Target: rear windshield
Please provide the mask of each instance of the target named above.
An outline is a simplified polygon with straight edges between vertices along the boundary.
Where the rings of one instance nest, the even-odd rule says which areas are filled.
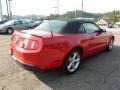
[[[45,21],[37,27],[34,29],[41,30],[51,32],[52,29],[52,32],[58,33],[62,33],[63,28],[66,26],[67,22],[63,21],[52,20],[50,21]]]

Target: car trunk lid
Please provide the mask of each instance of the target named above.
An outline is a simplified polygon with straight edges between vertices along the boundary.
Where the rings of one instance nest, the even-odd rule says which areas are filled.
[[[46,38],[47,37],[52,37],[51,32],[47,32],[42,30],[24,30],[20,32],[23,33],[30,34],[34,36]]]

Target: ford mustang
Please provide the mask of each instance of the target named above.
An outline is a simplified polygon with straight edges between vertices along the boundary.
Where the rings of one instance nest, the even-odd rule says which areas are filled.
[[[33,30],[29,30],[17,31],[12,34],[10,41],[10,48],[9,50],[10,54],[17,63],[23,66],[28,68],[32,68],[36,67],[42,70],[57,68],[62,68],[63,71],[68,74],[71,74],[77,71],[80,65],[81,60],[85,59],[87,57],[104,50],[109,51],[113,50],[114,36],[111,32],[107,32],[106,30],[102,29],[94,23],[90,21],[86,20],[73,20],[69,21],[51,20],[47,20],[49,21],[45,21],[40,25]]]

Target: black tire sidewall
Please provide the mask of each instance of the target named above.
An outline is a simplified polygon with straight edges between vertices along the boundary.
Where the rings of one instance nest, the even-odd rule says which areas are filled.
[[[111,50],[109,46],[111,42],[111,40],[114,44],[114,39],[112,38],[109,43],[106,49],[107,53],[108,52],[112,51],[113,47],[112,45],[112,49]]]
[[[12,28],[8,28],[7,30],[7,34],[11,34],[10,35],[14,32]],[[9,30],[12,30],[12,33],[9,33]]]
[[[70,51],[65,58],[64,65],[63,63],[62,69],[64,73],[68,74],[72,74],[76,72],[79,68],[81,61],[81,53],[79,49],[74,49]],[[75,52],[78,52],[80,56],[80,62],[78,67],[74,72],[70,72],[67,67],[68,63],[68,59],[71,54]]]

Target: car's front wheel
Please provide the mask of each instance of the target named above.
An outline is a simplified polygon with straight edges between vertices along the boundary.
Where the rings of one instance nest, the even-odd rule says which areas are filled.
[[[111,50],[112,52],[113,47],[114,39],[112,38],[109,43],[106,49],[106,51],[110,52]]]
[[[63,71],[68,74],[71,74],[77,71],[80,65],[81,58],[81,54],[80,50],[76,49],[75,49],[71,51],[70,51],[66,57],[65,60],[63,67]]]

